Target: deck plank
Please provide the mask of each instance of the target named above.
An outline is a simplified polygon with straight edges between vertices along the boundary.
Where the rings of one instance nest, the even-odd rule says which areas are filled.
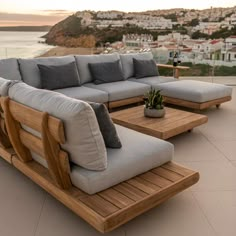
[[[119,208],[114,205],[108,201],[107,201],[103,198],[98,195],[99,194],[96,194],[92,195],[87,195],[87,197],[84,197],[79,200],[96,212],[100,215],[104,217],[108,216],[119,210]]]
[[[182,166],[176,164],[172,162],[170,162],[166,163],[166,164],[162,166],[164,168],[172,171],[183,176],[187,176],[193,173],[193,171]]]
[[[173,182],[156,174],[149,171],[150,172],[147,172],[139,176],[141,178],[145,179],[145,180],[150,182],[151,183],[156,185],[160,188],[163,188],[168,186],[172,184]]]
[[[127,183],[124,182],[114,187],[113,188],[120,192],[131,199],[135,201],[138,201],[142,199],[147,196],[148,196],[148,194],[138,189]]]
[[[121,209],[133,203],[134,203],[134,201],[121,193],[112,188],[107,189],[97,194],[106,200],[110,202],[114,205]]]
[[[151,194],[155,192],[161,188],[159,187],[158,186],[151,183],[150,182],[143,179],[139,177],[135,177],[131,179],[126,182],[133,186],[148,194]]]
[[[175,182],[181,179],[183,176],[177,173],[167,169],[160,167],[159,168],[153,169],[152,172],[160,176],[173,182]]]

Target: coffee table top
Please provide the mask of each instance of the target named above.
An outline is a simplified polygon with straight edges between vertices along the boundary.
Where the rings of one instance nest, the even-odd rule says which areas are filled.
[[[140,132],[149,135],[159,138],[163,139],[167,139],[178,134],[191,130],[195,127],[205,123],[208,121],[208,117],[204,115],[166,107],[166,115],[162,118],[148,118],[144,116],[144,106],[139,106],[130,108],[111,113],[111,117],[114,122],[115,123]]]

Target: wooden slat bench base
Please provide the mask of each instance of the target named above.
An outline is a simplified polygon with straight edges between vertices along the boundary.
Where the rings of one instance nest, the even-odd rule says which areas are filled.
[[[15,167],[52,195],[58,200],[82,218],[99,231],[103,233],[108,232],[116,228],[148,210],[154,207],[197,182],[199,178],[199,173],[188,169],[174,163],[170,162],[161,166],[108,189],[93,195],[87,194],[77,188],[72,187],[68,190],[63,190],[55,185],[47,169],[34,161],[24,163],[17,158],[17,156],[13,156],[12,163]]]
[[[164,96],[164,102],[168,104],[172,104],[174,105],[181,106],[194,109],[197,110],[203,110],[215,105],[218,107],[219,107],[219,105],[223,103],[231,100],[233,98],[230,96],[225,97],[218,99],[212,100],[207,102],[201,103],[192,102],[180,99]]]

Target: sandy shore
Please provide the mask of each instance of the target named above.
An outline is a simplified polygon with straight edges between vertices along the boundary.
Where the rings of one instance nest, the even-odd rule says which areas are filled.
[[[95,48],[72,48],[60,47],[57,47],[53,48],[39,56],[40,57],[47,57],[58,56],[73,55],[77,54],[78,55],[85,55],[94,54],[98,52],[99,51]]]

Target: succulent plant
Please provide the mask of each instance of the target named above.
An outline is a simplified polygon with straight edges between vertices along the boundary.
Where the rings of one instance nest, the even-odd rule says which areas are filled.
[[[145,107],[151,109],[155,109],[159,110],[164,108],[163,101],[163,96],[160,94],[161,90],[158,90],[152,89],[144,95],[144,97]]]

